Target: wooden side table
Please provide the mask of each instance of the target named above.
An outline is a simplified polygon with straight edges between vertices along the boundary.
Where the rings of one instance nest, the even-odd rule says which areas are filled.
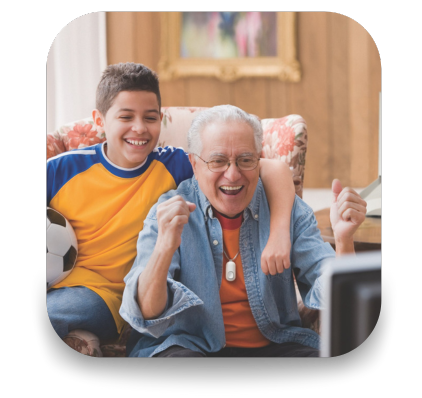
[[[355,233],[354,238],[355,250],[356,252],[365,251],[381,250],[381,217],[366,217],[364,221]],[[320,229],[323,240],[330,243],[335,249],[335,244],[333,232],[330,221],[330,208],[326,208],[315,213],[319,229]]]

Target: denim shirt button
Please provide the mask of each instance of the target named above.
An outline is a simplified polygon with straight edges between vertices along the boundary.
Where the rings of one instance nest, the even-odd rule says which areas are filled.
[[[214,240],[213,243],[215,246],[218,245],[218,241],[216,240]]]
[[[255,214],[254,217],[256,219],[258,219],[258,214]]]

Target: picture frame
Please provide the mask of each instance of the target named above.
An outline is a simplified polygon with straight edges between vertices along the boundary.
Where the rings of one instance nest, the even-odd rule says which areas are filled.
[[[160,80],[167,81],[181,78],[196,77],[213,77],[225,82],[232,82],[245,77],[256,77],[277,78],[282,81],[291,82],[299,82],[301,78],[301,71],[299,62],[297,58],[296,25],[296,12],[277,12],[276,19],[277,23],[276,32],[277,41],[276,48],[276,56],[240,57],[218,58],[208,58],[180,57],[183,12],[161,12],[161,54],[158,69]]]

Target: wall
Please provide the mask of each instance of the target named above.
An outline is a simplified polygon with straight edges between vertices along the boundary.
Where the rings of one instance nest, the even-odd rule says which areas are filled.
[[[266,78],[244,79],[231,83],[224,83],[212,78],[190,78],[161,83],[163,106],[211,106],[226,103],[235,105],[262,118],[278,117],[293,113],[302,115],[308,123],[309,142],[304,183],[305,188],[329,188],[333,178],[339,178],[343,184],[355,187],[364,187],[378,177],[378,125],[379,93],[381,89],[381,71],[380,58],[375,44],[368,32],[358,23],[341,14],[318,12],[297,13],[298,58],[302,69],[302,80],[298,83],[288,83]],[[156,71],[160,56],[160,13],[137,12],[107,12],[107,41],[108,63],[129,62],[141,62]]]

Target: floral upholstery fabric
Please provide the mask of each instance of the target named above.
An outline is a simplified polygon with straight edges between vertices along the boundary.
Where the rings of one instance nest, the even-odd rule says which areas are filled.
[[[73,122],[62,126],[56,131],[47,134],[47,159],[69,150],[82,148],[106,141],[105,133],[98,133],[93,123],[93,119],[89,117],[84,119]]]
[[[306,150],[307,150],[307,128],[306,123],[300,115],[290,115],[285,117],[272,119],[262,119],[263,135],[263,148],[261,156],[265,158],[277,158],[285,161],[291,169],[297,195],[302,197]],[[107,136],[96,131],[92,118],[86,118],[81,120],[64,125],[57,130],[47,134],[47,159],[69,150],[81,148],[105,141]],[[206,108],[196,107],[162,107],[163,116],[160,136],[158,146],[170,145],[176,147],[181,147],[187,150],[187,133],[196,114]],[[131,328],[128,324],[117,341],[101,345],[102,354],[106,357],[121,357],[126,355],[126,344]],[[303,304],[297,289],[299,309],[304,326],[319,332],[319,322],[318,311],[306,309]]]
[[[291,169],[297,195],[302,198],[303,192],[303,184],[305,164],[305,159],[308,139],[306,123],[302,117],[298,115],[291,115],[277,119],[267,119],[261,120],[264,133],[262,157],[272,159],[280,159],[285,161]]]

